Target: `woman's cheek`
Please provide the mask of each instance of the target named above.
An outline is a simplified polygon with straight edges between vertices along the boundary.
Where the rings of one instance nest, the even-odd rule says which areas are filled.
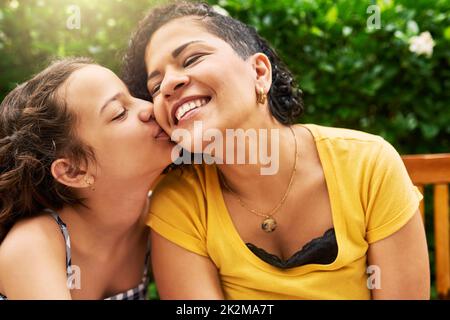
[[[155,107],[154,111],[156,120],[159,125],[166,131],[168,131],[170,128],[170,123],[168,113],[162,106],[157,106],[155,103]]]

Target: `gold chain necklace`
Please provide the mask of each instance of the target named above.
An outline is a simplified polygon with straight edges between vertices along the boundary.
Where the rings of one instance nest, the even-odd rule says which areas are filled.
[[[292,127],[289,127],[293,135],[295,143],[295,153],[294,166],[287,189],[282,198],[280,202],[271,210],[267,214],[255,209],[249,208],[241,198],[233,191],[231,189],[226,182],[220,170],[219,173],[222,182],[225,187],[238,201],[242,207],[256,215],[265,218],[262,222],[261,227],[265,232],[270,233],[274,231],[277,226],[277,222],[273,217],[276,213],[278,209],[282,206],[287,198],[293,182],[295,175],[297,164],[298,153],[297,146],[297,140],[296,135]]]

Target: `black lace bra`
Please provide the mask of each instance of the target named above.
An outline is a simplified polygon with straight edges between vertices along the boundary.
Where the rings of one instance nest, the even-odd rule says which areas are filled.
[[[247,246],[254,254],[267,263],[278,268],[285,269],[297,267],[309,264],[330,264],[337,258],[338,248],[334,228],[331,228],[325,232],[323,236],[313,239],[302,247],[302,249],[298,251],[287,260],[283,260],[277,256],[269,253],[262,249],[250,243],[246,243]]]

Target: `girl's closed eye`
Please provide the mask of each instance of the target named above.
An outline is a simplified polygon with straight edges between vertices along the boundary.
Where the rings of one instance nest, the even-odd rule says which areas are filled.
[[[112,119],[112,121],[121,120],[125,118],[128,112],[128,109],[124,108],[123,107],[123,111],[118,115]]]

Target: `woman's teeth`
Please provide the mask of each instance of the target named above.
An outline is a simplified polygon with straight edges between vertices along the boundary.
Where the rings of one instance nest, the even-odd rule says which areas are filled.
[[[200,99],[198,99],[185,103],[178,108],[175,114],[176,119],[179,121],[185,114],[194,109],[204,106],[208,101],[208,99],[204,98]]]

